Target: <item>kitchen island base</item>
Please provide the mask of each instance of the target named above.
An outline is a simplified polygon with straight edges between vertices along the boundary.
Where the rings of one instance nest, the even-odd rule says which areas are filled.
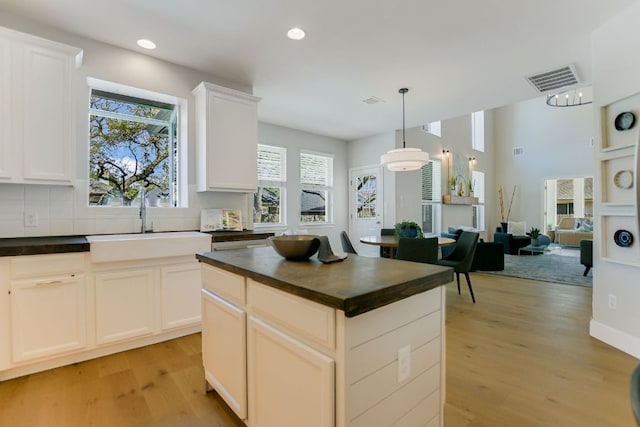
[[[311,426],[335,426],[339,427],[441,425],[444,394],[444,289],[439,286],[348,318],[344,311],[280,290],[249,277],[203,263],[201,264],[203,281],[203,360],[207,382],[212,386],[247,425],[256,427]]]

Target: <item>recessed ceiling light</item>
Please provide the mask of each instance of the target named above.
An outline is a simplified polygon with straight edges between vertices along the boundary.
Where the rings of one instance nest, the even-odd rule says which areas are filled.
[[[287,32],[287,37],[293,40],[302,40],[305,36],[306,35],[305,31],[300,28],[296,27],[294,27]]]
[[[155,49],[156,47],[155,43],[150,40],[146,39],[141,39],[137,41],[137,44],[141,47],[145,49]]]

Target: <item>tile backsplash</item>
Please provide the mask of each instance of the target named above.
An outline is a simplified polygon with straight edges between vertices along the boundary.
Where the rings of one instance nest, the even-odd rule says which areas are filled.
[[[127,233],[138,232],[140,228],[139,209],[135,207],[88,207],[86,191],[87,185],[86,181],[78,180],[74,186],[25,185],[19,184],[0,184],[0,238],[40,236]],[[157,231],[199,230],[200,224],[200,211],[204,208],[234,208],[243,210],[243,218],[250,218],[244,213],[248,210],[246,194],[197,193],[194,186],[189,186],[189,208],[164,208],[148,207],[147,212],[147,224]]]

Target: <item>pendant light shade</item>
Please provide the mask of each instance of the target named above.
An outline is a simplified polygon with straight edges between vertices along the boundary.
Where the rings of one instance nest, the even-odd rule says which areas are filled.
[[[390,150],[386,154],[382,155],[380,161],[382,166],[386,166],[391,171],[411,171],[420,169],[423,166],[429,161],[429,154],[417,148],[406,148],[405,135],[405,111],[404,96],[408,89],[406,88],[402,88],[398,91],[403,95],[403,148]]]

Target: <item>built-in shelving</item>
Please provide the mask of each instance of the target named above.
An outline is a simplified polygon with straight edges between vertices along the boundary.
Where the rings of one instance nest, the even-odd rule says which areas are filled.
[[[476,205],[480,203],[478,197],[457,196],[455,195],[443,195],[443,204],[462,205]]]

